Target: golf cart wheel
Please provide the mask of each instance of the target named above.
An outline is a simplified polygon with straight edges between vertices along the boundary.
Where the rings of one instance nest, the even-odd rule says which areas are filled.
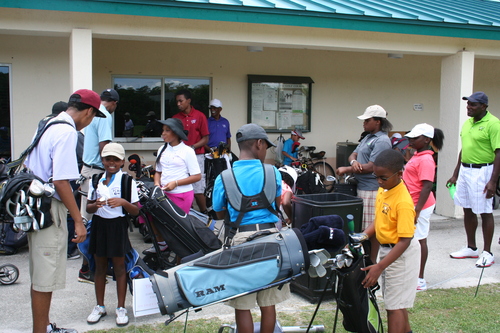
[[[0,266],[0,280],[1,284],[8,285],[12,284],[16,282],[19,276],[19,269],[15,266],[11,264],[5,264]]]

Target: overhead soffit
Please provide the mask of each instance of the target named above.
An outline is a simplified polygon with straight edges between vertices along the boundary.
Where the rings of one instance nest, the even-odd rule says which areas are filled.
[[[14,8],[66,11],[95,13],[180,18],[234,22],[239,22],[353,30],[465,38],[500,40],[500,0],[383,0],[379,1],[367,0],[142,0],[47,0],[43,1],[33,0],[0,0],[0,6]]]

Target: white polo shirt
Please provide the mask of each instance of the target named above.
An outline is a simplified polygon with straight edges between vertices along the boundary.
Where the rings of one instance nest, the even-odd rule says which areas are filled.
[[[41,178],[43,181],[47,181],[52,177],[53,180],[71,180],[79,178],[79,174],[76,151],[78,136],[73,118],[65,112],[62,112],[51,121],[59,120],[63,120],[71,124],[55,124],[48,128],[41,138],[38,144],[28,156],[25,162],[26,167],[32,170],[34,174]],[[60,200],[60,197],[57,192],[54,197]]]
[[[98,187],[95,191],[91,180],[89,183],[89,193],[91,193],[88,200],[96,200],[104,196],[108,198],[122,198],[121,189],[121,183],[122,175],[124,174],[122,170],[120,170],[112,176],[111,181],[108,185],[104,185],[103,183],[105,179],[106,173],[103,174],[98,183]],[[107,205],[105,205],[97,210],[96,213],[100,217],[109,219],[124,216],[123,210],[121,206],[113,208]],[[134,180],[132,180],[131,191],[131,203],[135,203],[139,201],[137,186]],[[100,186],[104,186],[107,193],[101,193]]]
[[[194,150],[182,142],[176,146],[170,146],[170,143],[161,156],[159,163],[156,164],[156,171],[161,172],[161,186],[164,186],[172,181],[184,179],[192,175],[200,174],[201,173],[197,158]],[[193,190],[192,184],[187,185],[180,185],[169,193],[184,193]],[[163,146],[158,149],[158,153],[159,155],[163,147]]]

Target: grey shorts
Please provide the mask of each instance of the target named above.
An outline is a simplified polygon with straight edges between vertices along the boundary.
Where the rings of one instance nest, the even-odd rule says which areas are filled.
[[[53,225],[37,232],[30,232],[28,235],[30,275],[33,290],[41,292],[51,292],[65,287],[68,237],[67,222],[67,209],[63,203],[56,199],[52,199],[51,210]]]
[[[194,194],[204,194],[206,186],[205,173],[204,167],[205,161],[205,155],[203,154],[200,154],[196,155],[198,163],[200,168],[201,174],[202,177],[200,181],[197,182],[192,184],[194,192]]]

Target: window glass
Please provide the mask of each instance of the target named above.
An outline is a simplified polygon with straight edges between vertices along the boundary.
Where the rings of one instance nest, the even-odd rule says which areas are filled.
[[[175,100],[175,93],[180,90],[187,89],[192,93],[192,105],[197,109],[208,115],[208,109],[210,85],[210,78],[182,78],[160,77],[130,77],[118,76],[114,78],[114,86],[120,96],[120,101],[114,115],[115,119],[115,137],[159,137],[158,133],[153,135],[147,126],[151,121],[153,112],[156,119],[164,119],[169,118],[178,112]],[[133,122],[133,129],[130,128]]]
[[[11,135],[10,122],[11,118],[10,97],[10,66],[0,64],[0,160],[5,160],[9,161],[11,157]]]

